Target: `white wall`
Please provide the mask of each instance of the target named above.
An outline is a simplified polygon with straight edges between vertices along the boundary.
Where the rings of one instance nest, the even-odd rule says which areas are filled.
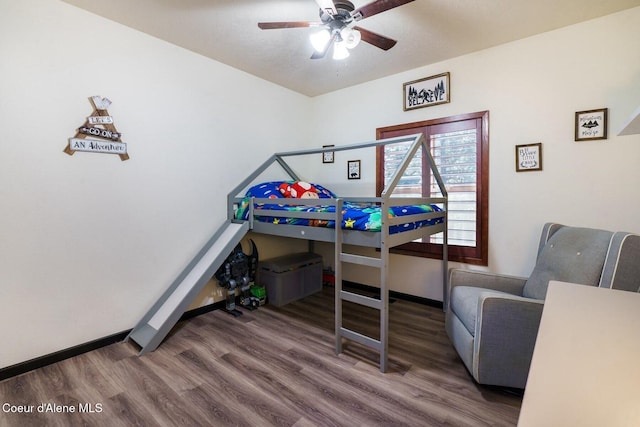
[[[375,128],[485,110],[490,110],[489,270],[501,273],[528,276],[534,264],[539,233],[544,223],[550,221],[574,225],[640,232],[640,200],[637,187],[640,180],[640,135],[617,137],[617,133],[640,102],[640,7],[627,11],[446,61],[315,98],[313,108],[320,120],[315,125],[316,147],[332,142],[342,144],[375,139]],[[391,263],[391,289],[437,300],[442,298],[440,261],[393,255]],[[407,112],[402,110],[402,86],[405,82],[447,71],[451,72],[451,103]],[[574,112],[605,107],[609,109],[609,139],[602,141],[574,142]],[[544,171],[538,172],[515,173],[514,145],[542,142]],[[316,166],[325,183],[346,192],[344,181],[333,177],[344,177],[347,159],[343,153],[336,153],[336,164]],[[362,156],[363,180],[358,184],[372,195],[375,188],[375,157],[372,151]],[[379,283],[378,272],[347,266],[344,273],[347,279],[374,284]],[[324,247],[325,262],[332,260],[331,248]],[[326,122],[340,125],[327,127]]]
[[[527,275],[532,267],[538,233],[545,220],[639,232],[640,201],[634,196],[640,176],[640,136],[615,137],[616,131],[640,102],[640,8],[310,99],[58,1],[44,0],[0,1],[0,297],[0,368],[131,328],[225,218],[225,194],[272,152],[328,144],[343,144],[375,139],[375,128],[482,110],[491,111],[490,271]],[[87,98],[96,94],[114,101],[109,110],[129,147],[131,159],[123,162],[113,155],[78,153],[70,157],[61,151],[92,109]],[[393,290],[436,299],[441,298],[439,262],[411,257],[392,256]],[[402,112],[402,83],[448,70],[452,72],[452,103],[408,112]],[[574,111],[609,107],[611,131],[606,142],[573,142]],[[352,154],[336,153],[335,164],[321,164],[319,155],[296,169],[343,194],[360,192],[349,190],[345,167]],[[543,142],[544,172],[514,173],[514,144]],[[307,242],[264,239],[256,235],[263,258],[304,249]],[[363,179],[354,184],[373,195],[373,154],[362,153]],[[346,278],[376,284],[378,277],[351,269]],[[205,303],[213,297],[208,289],[198,299]],[[332,261],[331,249],[316,245]]]
[[[273,152],[298,148],[308,133],[309,98],[55,0],[0,1],[0,239],[0,368],[119,332],[132,327],[226,218],[226,193]],[[129,148],[130,160],[124,162],[114,155],[76,152],[72,157],[62,151],[92,110],[88,97],[95,95],[107,97],[114,103],[108,109]]]

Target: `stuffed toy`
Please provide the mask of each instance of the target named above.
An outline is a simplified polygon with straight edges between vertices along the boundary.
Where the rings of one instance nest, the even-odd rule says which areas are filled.
[[[285,182],[280,185],[279,188],[280,193],[284,195],[284,197],[291,198],[304,198],[306,199],[311,198],[318,199],[319,197],[318,193],[315,187],[309,183],[300,181],[289,183]]]

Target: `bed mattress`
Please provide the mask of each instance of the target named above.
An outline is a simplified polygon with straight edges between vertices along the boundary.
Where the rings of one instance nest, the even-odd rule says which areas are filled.
[[[335,228],[335,221],[330,220],[277,216],[276,211],[298,212],[335,213],[336,206],[322,204],[322,199],[338,198],[333,192],[317,184],[310,184],[304,183],[300,188],[295,181],[279,181],[259,184],[246,191],[246,196],[240,203],[236,213],[236,219],[248,220],[250,197],[277,199],[277,203],[254,204],[254,219],[258,221],[280,224]],[[382,222],[381,209],[380,205],[364,203],[357,203],[345,201],[342,208],[342,228],[347,229],[374,232],[381,232]],[[388,209],[387,214],[389,218],[443,211],[436,205],[425,205],[394,206]],[[389,234],[401,232],[436,224],[444,222],[442,217],[417,221],[410,221],[404,224],[394,225],[389,228]],[[295,195],[299,195],[301,191],[308,192],[311,187],[317,195],[318,205],[296,205],[294,199],[286,189],[286,185],[294,186]],[[264,215],[260,215],[260,211],[264,211]]]

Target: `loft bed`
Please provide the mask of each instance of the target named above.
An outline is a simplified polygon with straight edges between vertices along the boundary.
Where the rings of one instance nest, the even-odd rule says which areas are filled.
[[[325,242],[333,242],[335,246],[335,354],[342,353],[343,338],[356,342],[378,351],[380,356],[380,370],[386,373],[388,364],[388,327],[389,289],[388,270],[390,249],[396,246],[443,232],[443,256],[442,261],[443,295],[446,300],[447,293],[447,192],[422,133],[409,136],[399,137],[342,146],[277,153],[273,155],[228,194],[228,219],[234,222],[248,222],[250,230],[256,233]],[[302,181],[284,159],[290,157],[312,155],[332,151],[344,151],[409,142],[410,148],[379,197],[339,197],[327,191],[328,197],[310,199],[255,197],[251,192],[242,194],[249,187],[272,165],[279,164],[293,182]],[[400,197],[393,193],[419,147],[425,155],[428,165],[442,197]],[[342,289],[342,263],[358,264],[380,269],[380,300]],[[380,327],[379,338],[370,337],[342,326],[343,300],[380,310]],[[373,212],[379,224],[361,231],[349,228],[350,222],[344,213],[362,206],[368,212]],[[345,252],[344,245],[354,245],[380,249],[378,257],[369,257]],[[397,215],[401,211],[405,211],[405,215]],[[416,206],[420,209],[405,209]]]

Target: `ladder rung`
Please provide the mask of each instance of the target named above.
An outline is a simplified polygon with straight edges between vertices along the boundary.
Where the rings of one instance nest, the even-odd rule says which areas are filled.
[[[343,262],[368,266],[373,267],[382,268],[382,260],[379,258],[362,256],[353,254],[341,253],[340,256],[340,260]]]
[[[340,328],[340,335],[343,337],[359,343],[366,346],[374,349],[380,351],[382,350],[382,346],[380,341],[348,329],[344,328]]]
[[[379,310],[381,310],[383,306],[381,300],[350,292],[346,291],[341,291],[340,296],[342,300],[351,302]]]

